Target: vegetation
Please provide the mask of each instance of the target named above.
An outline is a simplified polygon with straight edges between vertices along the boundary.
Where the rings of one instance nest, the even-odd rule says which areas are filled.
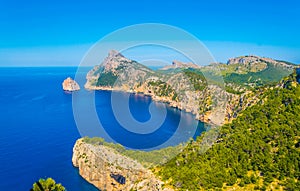
[[[102,138],[85,138],[84,141],[91,144],[102,144],[113,148],[122,154],[135,159],[146,166],[156,166],[155,170],[162,179],[178,190],[216,190],[227,189],[238,190],[242,187],[246,190],[300,190],[300,114],[300,86],[296,84],[299,77],[295,73],[286,78],[277,86],[278,80],[292,73],[291,69],[265,61],[252,65],[233,64],[227,65],[221,63],[221,73],[224,77],[226,91],[235,94],[240,94],[250,89],[259,98],[259,102],[240,113],[238,117],[229,124],[223,125],[219,130],[219,136],[215,144],[204,153],[201,144],[204,137],[208,133],[212,133],[214,129],[198,137],[196,141],[192,141],[185,147],[171,147],[156,151],[149,152],[128,150],[119,144],[107,143]],[[223,85],[220,74],[213,65],[206,68],[196,69],[178,69],[157,72],[162,76],[183,72],[189,79],[195,90],[203,91],[208,84]],[[173,100],[177,100],[178,96],[173,88],[161,80],[147,82],[156,96],[170,96]],[[106,73],[97,83],[110,84],[116,80],[114,74]],[[152,76],[148,71],[147,75]],[[179,155],[175,156],[180,151]]]
[[[184,69],[184,74],[188,77],[190,81],[193,85],[195,90],[197,91],[201,91],[207,86],[206,79],[203,74],[202,74],[200,70],[190,69],[186,69],[185,71]]]
[[[225,88],[226,92],[234,94],[241,95],[243,92],[244,94],[244,91],[240,91],[236,90],[233,88],[229,86],[225,86]]]
[[[135,150],[131,150],[125,149],[122,145],[118,144],[105,142],[106,141],[102,138],[98,137],[88,138],[90,137],[84,137],[83,141],[89,144],[96,145],[104,145],[114,149],[121,154],[129,157],[136,160],[142,164],[146,167],[153,167],[157,165],[161,165],[165,163],[171,158],[176,156],[183,149],[183,145],[179,144],[181,145],[171,147],[167,147],[159,150],[147,151]]]
[[[276,189],[295,190],[300,190],[300,116],[300,86],[295,83],[296,75],[291,75],[282,82],[283,88],[276,88],[269,90],[261,96],[261,100],[258,104],[248,108],[235,120],[230,124],[225,125],[220,129],[220,133],[217,142],[212,147],[202,154],[200,144],[204,136],[198,137],[197,141],[191,143],[176,157],[171,160],[160,168],[159,175],[166,181],[179,190],[222,189],[244,187],[248,190],[272,190]]]
[[[172,100],[177,100],[178,96],[175,90],[167,83],[160,80],[156,80],[158,81],[152,81],[148,82],[148,84],[153,90],[155,94],[155,95],[163,97],[166,96],[170,96],[170,95],[172,96]]]
[[[292,70],[285,69],[281,67],[277,66],[275,66],[272,64],[268,64],[268,67],[264,70],[257,72],[249,72],[245,74],[241,74],[231,73],[227,75],[226,75],[224,79],[226,83],[235,83],[239,85],[251,84],[255,86],[260,86],[277,82],[284,77],[292,73]]]
[[[39,181],[38,181],[33,184],[33,189],[32,187],[31,191],[63,191],[67,190],[60,184],[57,184],[52,178],[48,178],[46,179],[39,179]]]
[[[117,80],[117,76],[112,72],[107,72],[105,73],[101,73],[101,75],[100,75],[96,84],[96,86],[112,86],[110,87],[114,86],[115,81]]]

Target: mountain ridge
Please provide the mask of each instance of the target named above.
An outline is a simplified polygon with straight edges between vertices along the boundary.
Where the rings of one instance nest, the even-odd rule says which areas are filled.
[[[271,84],[275,82],[284,75],[290,74],[295,66],[281,64],[282,62],[256,56],[245,56],[229,59],[228,64],[213,64],[206,66],[199,67],[192,63],[185,63],[177,61],[173,62],[172,65],[164,67],[161,70],[155,71],[137,62],[127,58],[117,51],[112,50],[100,65],[95,66],[86,76],[87,80],[84,88],[94,90],[116,90],[134,93],[141,93],[151,96],[154,100],[168,103],[169,105],[192,113],[196,115],[196,119],[214,124],[221,124],[229,122],[238,115],[238,113],[256,102],[258,92],[255,90]],[[220,121],[220,113],[224,116]],[[222,85],[224,79],[224,86]]]

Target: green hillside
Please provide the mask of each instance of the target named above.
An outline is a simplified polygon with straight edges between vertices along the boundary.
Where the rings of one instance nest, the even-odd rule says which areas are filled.
[[[240,190],[275,190],[279,189],[290,190],[300,190],[300,184],[299,180],[300,172],[300,87],[296,82],[296,75],[294,74],[285,79],[281,84],[285,88],[275,88],[264,93],[259,103],[253,106],[248,108],[240,114],[238,118],[231,123],[223,126],[217,141],[208,151],[203,154],[200,151],[200,145],[203,135],[199,137],[196,141],[188,145],[182,153],[164,165],[159,168],[158,173],[163,179],[175,188],[179,190],[207,190],[211,189],[216,190],[222,189],[229,190],[233,188]]]
[[[259,86],[269,84],[276,82],[277,82],[285,76],[291,74],[292,70],[284,68],[279,66],[275,66],[269,63],[267,68],[261,71],[257,72],[250,72],[243,74],[230,73],[224,77],[224,81],[227,83],[235,83],[239,85],[242,85],[251,84],[254,86]]]

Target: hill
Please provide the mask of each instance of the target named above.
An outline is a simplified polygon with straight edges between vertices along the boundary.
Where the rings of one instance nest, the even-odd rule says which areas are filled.
[[[258,87],[269,85],[276,83],[286,76],[292,73],[295,66],[294,64],[282,61],[273,60],[273,59],[256,56],[250,55],[252,56],[242,56],[234,58],[229,59],[226,64],[220,63],[215,63],[203,68],[202,70],[210,72],[215,72],[216,68],[220,70],[222,75],[223,75],[227,90],[231,92],[240,93],[246,90],[251,90]]]
[[[279,81],[282,77],[290,74],[295,66],[285,62],[254,56],[246,56],[230,59],[227,64],[217,63],[202,67],[200,67],[192,63],[184,63],[175,61],[170,65],[155,71],[133,60],[127,58],[117,51],[112,50],[101,64],[95,67],[87,73],[85,88],[97,90],[118,90],[149,95],[155,100],[169,103],[172,106],[195,114],[197,119],[206,122],[214,124],[221,124],[229,122],[247,107],[257,103],[257,97],[264,91],[263,89],[273,85]]]
[[[189,144],[182,153],[161,167],[158,174],[167,182],[175,188],[179,190],[207,190],[211,189],[216,190],[220,189],[231,190],[300,190],[300,184],[299,180],[300,170],[300,119],[299,115],[300,109],[300,87],[296,80],[296,73],[286,78],[275,87],[268,90],[260,96],[257,104],[241,112],[240,116],[229,124],[222,126],[217,142],[206,152],[202,154],[200,145],[203,135],[198,137],[197,141]]]

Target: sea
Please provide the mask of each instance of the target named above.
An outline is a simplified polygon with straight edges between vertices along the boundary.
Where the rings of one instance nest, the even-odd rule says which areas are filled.
[[[87,96],[93,93],[96,111],[102,126],[113,141],[132,149],[150,149],[161,145],[173,136],[177,131],[180,135],[169,144],[176,145],[191,138],[195,138],[205,130],[205,125],[195,119],[193,115],[168,106],[164,103],[150,104],[154,101],[148,96],[118,92],[118,99],[121,103],[123,99],[128,104],[133,117],[142,123],[150,119],[152,115],[161,115],[160,110],[162,104],[166,112],[164,120],[160,128],[150,133],[141,135],[123,128],[118,121],[112,108],[112,91],[88,91],[83,88],[78,92],[70,93],[62,90],[62,81],[69,76],[74,78],[77,71],[77,67],[1,67],[0,73],[0,190],[27,191],[31,189],[34,182],[41,178],[52,177],[57,183],[61,183],[68,191],[94,191],[99,190],[79,176],[78,169],[72,166],[72,149],[76,140],[84,135],[81,127],[76,122],[76,118],[81,118],[79,113],[75,119],[73,107],[74,93],[78,96]],[[155,108],[149,112],[150,105]]]

